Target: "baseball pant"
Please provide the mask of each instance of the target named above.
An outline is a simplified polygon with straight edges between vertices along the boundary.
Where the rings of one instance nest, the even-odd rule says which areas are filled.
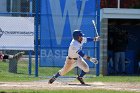
[[[85,72],[89,72],[89,67],[87,63],[85,62],[83,58],[81,58],[81,57],[76,60],[72,59],[69,59],[67,56],[66,59],[64,67],[60,70],[59,71],[60,75],[62,76],[69,72],[70,71],[77,66]]]
[[[117,52],[113,55],[115,55],[114,60],[115,64],[115,68],[118,73],[119,71],[119,61],[121,64],[122,72],[125,72],[125,52]]]

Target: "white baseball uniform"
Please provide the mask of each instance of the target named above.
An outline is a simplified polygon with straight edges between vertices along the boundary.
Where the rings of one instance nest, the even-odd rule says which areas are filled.
[[[89,72],[89,66],[88,65],[84,60],[78,53],[78,51],[82,50],[82,48],[83,44],[87,42],[87,38],[85,37],[83,37],[83,39],[81,43],[76,40],[73,39],[70,44],[68,52],[68,56],[66,58],[65,64],[63,68],[59,71],[60,75],[63,76],[64,75],[75,67],[77,66],[85,72]]]

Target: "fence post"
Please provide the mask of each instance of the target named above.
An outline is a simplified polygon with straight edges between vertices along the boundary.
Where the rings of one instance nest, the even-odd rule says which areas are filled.
[[[29,54],[29,59],[28,70],[28,74],[31,75],[32,71],[32,51],[30,49]]]
[[[36,0],[36,11],[35,20],[36,18],[35,24],[36,28],[35,26],[36,30],[35,28],[36,31],[35,36],[35,77],[38,77],[38,30],[39,16],[39,5],[38,7],[39,3],[39,0]]]
[[[97,0],[97,7],[98,5],[97,10],[97,28],[99,34],[100,32],[100,0]],[[97,51],[97,57],[99,60],[99,62],[96,66],[96,76],[99,76],[100,74],[100,55],[99,57],[100,53],[99,51],[100,51],[99,47],[100,45],[98,41],[97,46],[98,46]]]
[[[31,75],[32,73],[32,52],[33,51],[29,50],[29,59],[28,70],[28,74]],[[33,1],[31,0],[30,1],[30,15],[32,18],[32,8],[33,10],[32,5]]]

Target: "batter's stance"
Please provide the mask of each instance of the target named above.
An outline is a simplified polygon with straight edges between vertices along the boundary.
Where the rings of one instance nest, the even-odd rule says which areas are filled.
[[[84,52],[82,50],[82,45],[87,42],[95,41],[99,41],[99,36],[98,36],[94,38],[87,37],[83,37],[84,35],[81,30],[74,30],[73,35],[73,39],[70,44],[68,52],[68,57],[67,55],[64,67],[60,70],[50,79],[48,83],[51,84],[55,81],[57,77],[62,76],[64,75],[75,67],[78,66],[81,70],[81,72],[79,76],[78,74],[77,80],[79,80],[81,84],[85,84],[85,82],[83,81],[83,77],[88,71],[89,73],[89,68],[88,64],[83,60],[86,59],[94,63],[95,64],[99,63],[97,62],[99,61],[95,58],[90,57],[84,54]]]

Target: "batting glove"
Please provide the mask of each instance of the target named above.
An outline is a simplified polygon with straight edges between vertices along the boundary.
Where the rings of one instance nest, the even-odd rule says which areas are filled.
[[[98,36],[94,38],[94,41],[99,41],[100,40],[100,36]]]
[[[98,60],[95,58],[90,58],[90,61],[94,63],[94,64],[98,64]]]

